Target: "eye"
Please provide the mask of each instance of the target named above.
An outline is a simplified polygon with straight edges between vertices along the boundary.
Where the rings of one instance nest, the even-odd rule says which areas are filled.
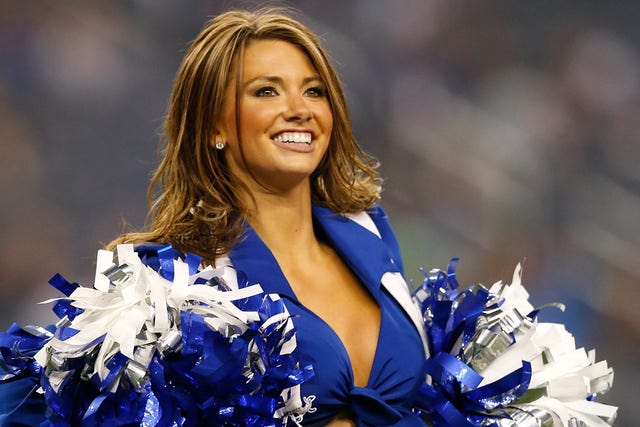
[[[319,87],[313,87],[309,88],[305,91],[305,95],[312,97],[323,97],[325,96],[325,92],[324,88],[317,86]]]
[[[268,97],[275,96],[278,94],[276,89],[274,87],[270,86],[266,86],[258,89],[254,92],[254,96],[261,97]]]

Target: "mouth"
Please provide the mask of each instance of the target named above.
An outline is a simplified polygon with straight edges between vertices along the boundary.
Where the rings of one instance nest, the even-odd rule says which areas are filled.
[[[308,131],[284,131],[275,135],[271,138],[273,141],[281,143],[294,144],[303,144],[310,145],[312,141],[313,137],[312,133]]]

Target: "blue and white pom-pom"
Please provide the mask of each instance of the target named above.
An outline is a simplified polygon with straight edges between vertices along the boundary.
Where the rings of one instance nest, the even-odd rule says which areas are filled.
[[[295,330],[287,309],[277,295],[265,295],[258,284],[249,285],[244,275],[230,267],[199,269],[201,259],[191,254],[184,255],[170,246],[147,246],[134,249],[132,245],[119,245],[117,249],[117,261],[111,251],[99,251],[94,288],[82,287],[57,275],[49,282],[67,296],[55,300],[54,311],[61,319],[56,326],[46,329],[34,327],[19,328],[15,325],[0,337],[0,366],[4,371],[0,381],[5,382],[28,378],[33,379],[33,392],[40,394],[45,403],[47,423],[51,426],[96,426],[109,425],[176,426],[216,425],[235,426],[285,426],[288,421],[299,422],[306,409],[300,400],[299,385],[313,375],[312,366],[302,366],[296,356]]]
[[[605,361],[595,363],[595,352],[576,349],[573,336],[560,324],[542,323],[536,320],[537,311],[528,301],[529,295],[521,284],[521,268],[518,264],[510,285],[498,282],[488,289],[478,284],[460,292],[455,275],[456,258],[449,265],[448,271],[433,270],[425,274],[425,279],[414,293],[414,300],[420,305],[425,321],[432,358],[427,360],[427,373],[431,379],[420,388],[416,406],[436,427],[493,426],[498,427],[607,426],[613,423],[617,408],[592,401],[596,395],[606,392],[612,385],[613,371]]]

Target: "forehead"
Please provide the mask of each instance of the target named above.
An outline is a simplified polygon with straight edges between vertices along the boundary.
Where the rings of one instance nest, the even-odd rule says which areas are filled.
[[[247,44],[244,51],[242,68],[244,81],[263,75],[287,77],[306,77],[319,75],[317,71],[313,65],[308,55],[301,47],[287,41],[275,39],[268,39],[264,40],[254,40]]]

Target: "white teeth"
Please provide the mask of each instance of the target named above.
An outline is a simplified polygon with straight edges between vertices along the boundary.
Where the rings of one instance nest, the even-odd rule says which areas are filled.
[[[306,143],[308,146],[311,142],[312,138],[311,132],[282,132],[272,139],[277,142],[292,143]]]

